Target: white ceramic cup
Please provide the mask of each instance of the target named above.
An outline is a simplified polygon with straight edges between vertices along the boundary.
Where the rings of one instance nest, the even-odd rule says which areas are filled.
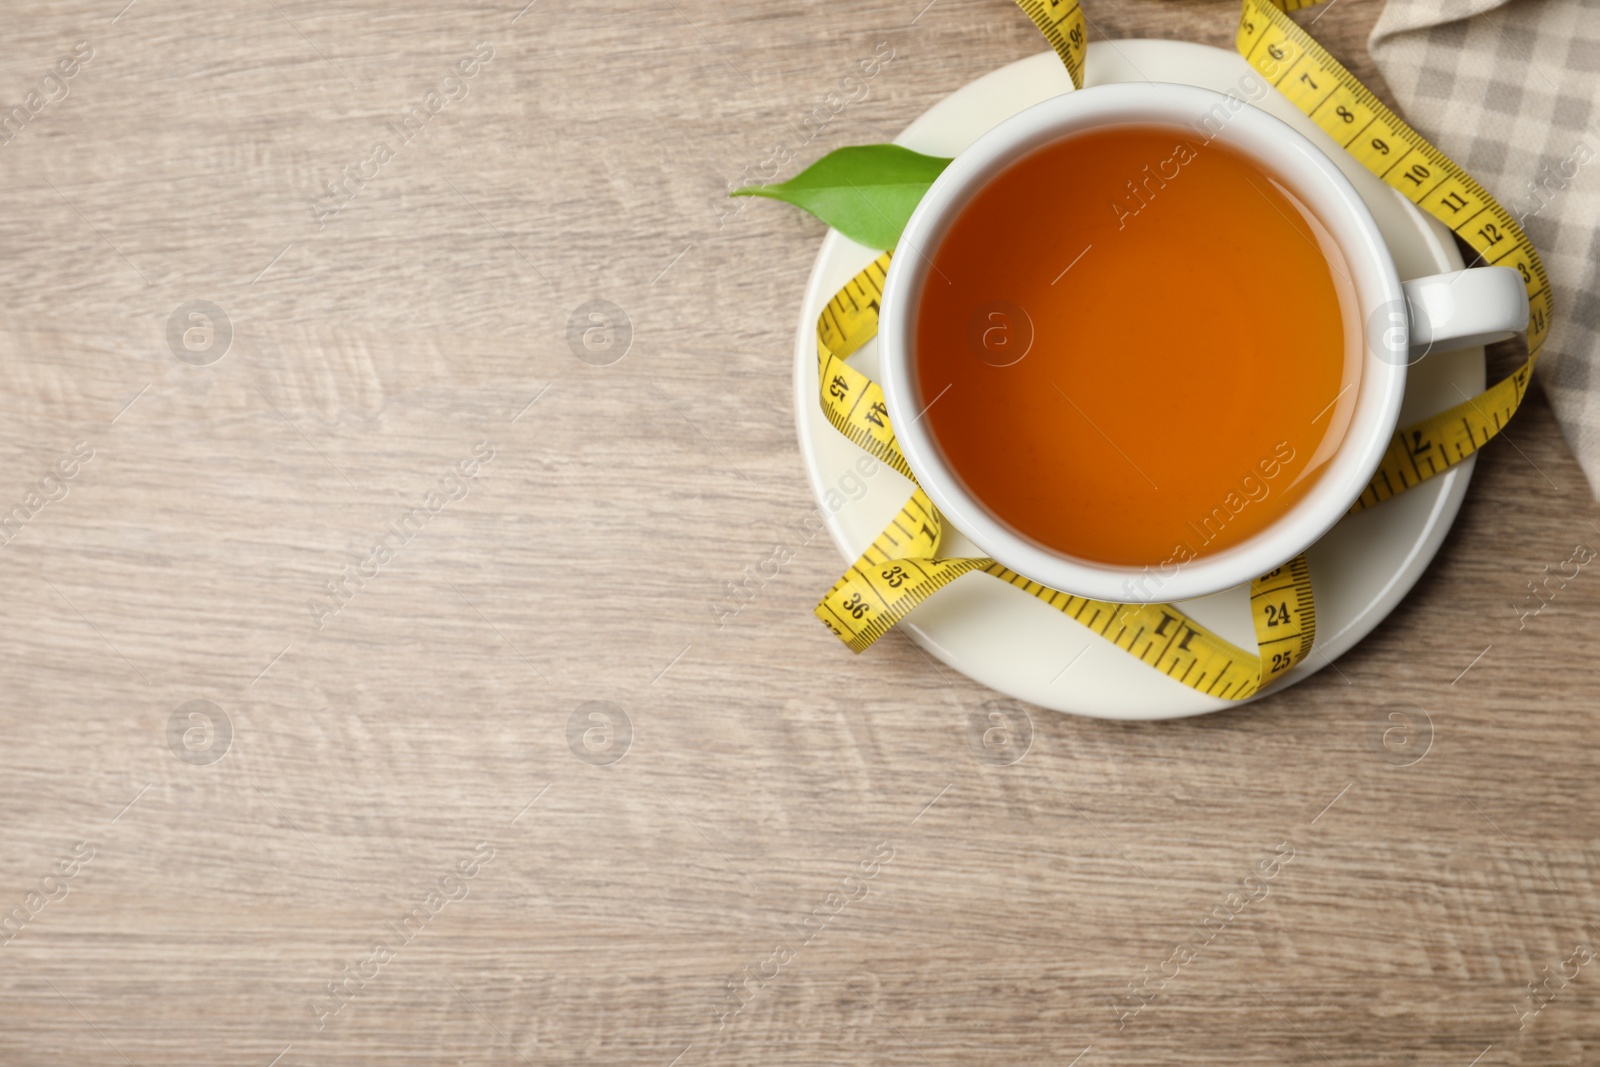
[[[1529,303],[1518,271],[1486,266],[1402,283],[1377,226],[1356,189],[1325,154],[1297,131],[1265,112],[1211,90],[1177,84],[1135,83],[1098,86],[1053,98],[1021,112],[984,134],[946,168],[917,206],[904,231],[886,281],[880,318],[880,372],[899,446],[925,492],[950,522],[999,563],[1052,588],[1111,602],[1154,602],[1190,599],[1244,584],[1304,551],[1344,516],[1368,484],[1396,430],[1408,365],[1428,352],[1470,347],[1509,337],[1526,327]],[[1270,526],[1235,546],[1190,560],[1151,584],[1149,568],[1120,566],[1069,556],[1022,536],[980,503],[948,466],[922,413],[931,399],[918,388],[914,357],[917,309],[931,269],[930,255],[974,193],[1008,166],[1037,147],[1089,129],[1149,124],[1185,127],[1201,142],[1220,141],[1252,159],[1284,183],[1318,219],[1337,243],[1354,284],[1357,321],[1365,325],[1357,394],[1342,440],[1307,492]],[[1141,383],[1129,381],[1129,403],[1136,402]]]

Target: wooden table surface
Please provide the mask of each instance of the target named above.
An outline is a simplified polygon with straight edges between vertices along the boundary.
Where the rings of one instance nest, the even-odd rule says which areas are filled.
[[[1455,532],[1405,605],[1332,671],[1247,709],[1167,724],[1121,725],[1031,710],[1032,749],[1012,764],[974,744],[991,692],[939,668],[900,638],[852,658],[809,614],[841,563],[819,536],[719,629],[726,583],[764,562],[812,507],[793,433],[790,343],[821,225],[782,204],[751,202],[724,219],[723,189],[785,146],[802,162],[842,144],[887,140],[932,103],[981,74],[1042,48],[1034,28],[1004,0],[617,4],[76,0],[11,5],[0,60],[0,103],[28,118],[0,148],[0,505],[9,511],[0,599],[0,1062],[9,1063],[796,1064],[1580,1063],[1600,1061],[1597,841],[1600,577],[1581,569],[1535,617],[1525,586],[1600,540],[1596,509],[1539,393],[1482,460]],[[1095,0],[1094,35],[1232,43],[1234,0]],[[1378,0],[1345,0],[1299,17],[1375,87],[1365,45]],[[592,299],[623,309],[606,362],[576,357],[568,328]],[[819,130],[805,119],[881,46],[894,58]]]

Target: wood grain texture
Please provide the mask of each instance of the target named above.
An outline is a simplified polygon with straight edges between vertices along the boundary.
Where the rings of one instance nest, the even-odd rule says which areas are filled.
[[[793,434],[789,345],[820,225],[779,203],[751,203],[719,223],[722,190],[785,144],[800,163],[841,144],[885,140],[949,91],[1042,45],[1006,0],[600,4],[266,0],[72,0],[7,8],[0,104],[16,105],[79,40],[95,55],[0,153],[0,506],[15,507],[81,441],[94,453],[0,552],[0,914],[24,909],[0,949],[0,1063],[314,1064],[1351,1063],[1591,1063],[1600,1040],[1600,966],[1584,966],[1529,1020],[1524,995],[1597,936],[1600,577],[1585,568],[1536,617],[1518,618],[1526,584],[1600,537],[1584,482],[1538,394],[1479,465],[1468,504],[1438,560],[1402,608],[1332,671],[1243,710],[1165,725],[1119,725],[1031,712],[1031,750],[1009,767],[976,758],[970,724],[996,696],[934,665],[902,638],[852,658],[809,615],[840,561],[820,537],[719,629],[713,607],[812,508]],[[1094,37],[1174,37],[1230,46],[1233,0],[1091,2]],[[176,360],[165,335],[175,309],[197,299],[222,307],[234,335],[226,357],[205,367]],[[624,307],[634,336],[624,359],[594,367],[568,347],[568,317],[592,298]],[[1341,0],[1309,18],[1330,49],[1381,92],[1364,47],[1378,0]],[[192,700],[213,701],[232,730],[217,761],[168,740],[175,712]],[[408,144],[387,132],[482,43],[494,53]],[[896,58],[809,141],[804,118],[883,40]],[[577,758],[591,700],[621,708],[632,738],[610,766]],[[319,627],[308,605],[388,536],[394,554]],[[320,226],[310,204],[391,138],[392,155]],[[494,455],[434,514],[428,498],[481,441]],[[1294,855],[1268,882],[1244,883],[1284,842]],[[1128,985],[1176,971],[1136,1015]],[[1257,896],[1225,923],[1206,920],[1236,892]],[[1399,724],[1417,749],[1386,750],[1381,731]],[[389,532],[419,506],[427,518],[410,537]]]

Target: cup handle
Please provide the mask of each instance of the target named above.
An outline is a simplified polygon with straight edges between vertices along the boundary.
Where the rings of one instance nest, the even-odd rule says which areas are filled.
[[[1506,339],[1525,330],[1529,319],[1529,302],[1520,272],[1506,267],[1487,266],[1440,274],[1402,283],[1409,309],[1409,355],[1414,362],[1435,347],[1442,351],[1474,347]]]

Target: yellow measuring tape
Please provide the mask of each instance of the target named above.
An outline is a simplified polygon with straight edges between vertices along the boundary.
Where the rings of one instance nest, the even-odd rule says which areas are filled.
[[[1524,281],[1530,305],[1527,339],[1529,357],[1525,364],[1486,392],[1398,432],[1355,509],[1375,504],[1457,464],[1495,436],[1521,405],[1550,326],[1553,302],[1545,268],[1514,217],[1456,164],[1385,107],[1282,11],[1312,6],[1319,0],[1286,0],[1281,6],[1269,0],[1245,0],[1235,46],[1251,65],[1377,177],[1444,224],[1479,254],[1470,266],[1482,263],[1518,269]]]
[[[1529,296],[1528,361],[1485,393],[1397,432],[1371,482],[1351,511],[1371,506],[1452,467],[1496,435],[1520,405],[1550,325],[1552,298],[1543,264],[1516,220],[1462,169],[1392,113],[1285,13],[1321,0],[1245,0],[1235,46],[1252,66],[1384,182],[1446,225],[1480,254],[1475,261],[1519,269]],[[1253,654],[1226,641],[1168,604],[1119,604],[1092,600],[1041,586],[987,558],[943,558],[938,555],[944,520],[919,488],[892,522],[822,599],[815,614],[856,653],[865,650],[930,595],[962,575],[977,570],[1000,578],[1058,609],[1159,671],[1210,696],[1238,700],[1247,698],[1306,658],[1314,642],[1316,622],[1310,572],[1304,554],[1252,582],[1251,607],[1258,648]],[[821,406],[832,425],[853,442],[915,482],[896,443],[880,386],[846,361],[877,332],[878,311],[891,255],[887,252],[843,287],[822,311],[817,326]],[[1052,44],[1079,89],[1086,46],[1083,14],[1077,0],[1016,0]]]

